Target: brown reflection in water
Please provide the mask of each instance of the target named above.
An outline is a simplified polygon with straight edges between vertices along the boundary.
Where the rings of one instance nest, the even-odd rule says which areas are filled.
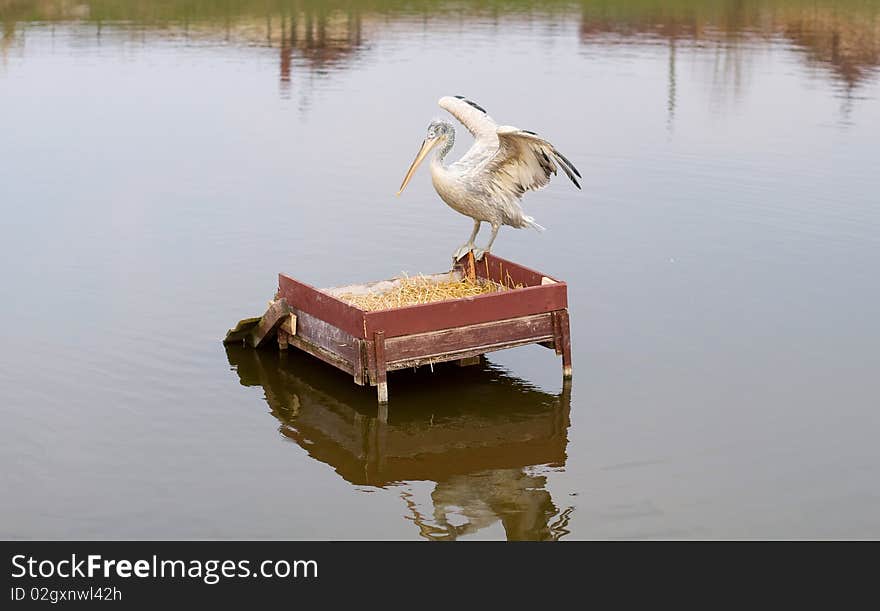
[[[102,24],[143,36],[146,32],[154,36],[217,39],[247,45],[267,45],[279,48],[282,91],[288,91],[297,57],[308,72],[322,73],[349,65],[365,48],[365,27],[374,38],[390,25],[421,17],[420,28],[428,18],[442,20],[470,18],[559,21],[580,18],[579,38],[583,44],[625,42],[653,38],[667,42],[674,56],[677,41],[687,40],[702,44],[718,44],[724,80],[742,82],[744,69],[741,43],[750,39],[782,38],[804,53],[808,63],[829,69],[829,73],[851,88],[875,74],[880,66],[880,10],[874,3],[826,0],[806,3],[795,0],[730,0],[708,3],[695,0],[628,2],[499,0],[482,5],[468,7],[439,0],[378,0],[366,2],[302,0],[283,0],[268,4],[261,0],[237,0],[233,2],[93,0],[66,2],[54,0],[0,0],[0,21],[3,25],[2,49],[11,46],[17,27],[33,23],[77,22],[94,24],[99,36]]]
[[[279,49],[280,57],[280,76],[282,92],[289,95],[292,69],[295,55],[309,73],[324,74],[335,68],[343,67],[350,61],[354,59],[361,49],[364,38],[360,13],[354,8],[345,13],[328,14],[327,9],[320,9],[281,16]],[[272,41],[271,15],[267,19],[267,40]]]
[[[804,53],[810,64],[828,68],[831,74],[850,88],[875,75],[880,67],[880,9],[867,3],[818,2],[806,4],[793,1],[761,2],[732,0],[709,5],[695,2],[645,3],[638,10],[625,4],[597,7],[588,2],[584,4],[580,23],[580,39],[583,44],[630,42],[637,39],[666,41],[674,56],[677,41],[686,40],[701,44],[715,44],[724,54],[724,61],[732,78],[741,81],[743,68],[742,43],[755,40],[783,39]]]
[[[531,466],[560,467],[565,466],[571,390],[566,387],[558,396],[545,393],[485,362],[478,366],[439,365],[414,371],[394,372],[395,397],[386,422],[378,416],[374,394],[351,383],[351,378],[292,350],[289,354],[228,347],[227,355],[243,386],[262,386],[271,412],[279,421],[281,434],[303,448],[312,458],[332,466],[340,476],[354,485],[393,486],[399,490],[410,517],[424,538],[449,541],[501,522],[509,540],[555,540],[565,535],[572,508],[560,510],[546,489],[546,477],[535,473]],[[405,482],[434,481],[430,512],[423,512]]]
[[[856,95],[855,91],[862,82],[874,76],[880,65],[880,20],[875,18],[856,21],[835,13],[827,14],[816,12],[807,12],[787,22],[784,27],[785,36],[803,51],[810,66],[829,69],[843,85],[843,101],[841,112],[844,120],[848,120]]]

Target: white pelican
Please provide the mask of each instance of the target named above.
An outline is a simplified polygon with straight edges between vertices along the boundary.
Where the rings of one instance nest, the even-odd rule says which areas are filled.
[[[526,191],[536,190],[548,184],[551,174],[556,175],[558,165],[578,188],[579,171],[553,145],[533,132],[510,126],[499,126],[478,104],[461,96],[444,96],[437,102],[461,122],[475,138],[474,144],[462,158],[448,166],[444,165],[444,159],[454,145],[455,133],[453,125],[447,121],[435,120],[428,127],[427,136],[407,173],[397,194],[401,194],[421,162],[436,146],[441,145],[430,165],[433,185],[443,201],[456,211],[474,219],[474,229],[467,243],[457,250],[453,257],[458,260],[472,250],[477,261],[491,249],[501,225],[508,225],[515,228],[531,227],[540,230],[544,230],[531,216],[525,215],[519,201]],[[492,235],[485,249],[476,248],[474,242],[483,221],[492,226]]]

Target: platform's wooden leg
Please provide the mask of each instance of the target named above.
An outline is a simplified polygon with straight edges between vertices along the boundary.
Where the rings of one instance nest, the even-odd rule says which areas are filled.
[[[564,379],[570,379],[572,375],[571,346],[569,314],[567,310],[561,310],[556,314],[559,322],[559,333],[561,346],[563,370],[563,375]]]
[[[362,386],[366,383],[368,365],[367,348],[367,342],[363,340],[357,339],[356,344],[358,349],[356,359],[354,366],[354,381],[357,385]]]
[[[385,340],[383,331],[376,331],[374,335],[377,395],[379,404],[386,404],[388,401],[387,375],[385,349]]]
[[[560,311],[554,311],[552,314],[553,335],[554,339],[551,345],[547,345],[548,348],[552,348],[558,356],[562,356],[561,324],[561,320]]]
[[[286,350],[290,342],[290,338],[296,333],[296,322],[297,318],[295,314],[291,312],[288,317],[283,318],[277,330],[277,337],[279,349]]]

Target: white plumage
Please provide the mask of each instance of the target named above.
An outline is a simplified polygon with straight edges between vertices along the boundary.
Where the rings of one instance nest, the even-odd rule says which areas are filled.
[[[543,188],[560,167],[578,188],[579,171],[551,143],[533,132],[510,126],[499,126],[477,103],[459,96],[447,96],[439,99],[439,105],[458,119],[474,136],[475,142],[462,158],[446,167],[444,160],[454,143],[455,131],[451,123],[444,121],[433,121],[429,126],[427,135],[401,186],[398,195],[403,191],[420,163],[433,148],[441,146],[431,163],[432,182],[442,200],[455,210],[474,219],[474,229],[469,240],[454,255],[458,260],[472,249],[478,259],[491,248],[501,224],[518,228],[529,227],[543,229],[532,217],[525,215],[520,205],[520,200],[524,192]],[[492,225],[492,236],[485,249],[475,248],[474,241],[483,221]]]

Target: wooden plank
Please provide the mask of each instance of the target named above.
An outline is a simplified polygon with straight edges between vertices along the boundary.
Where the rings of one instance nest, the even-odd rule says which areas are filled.
[[[366,384],[368,372],[368,364],[366,352],[367,348],[367,342],[364,340],[356,339],[357,349],[357,358],[353,365],[354,367],[354,379],[355,383],[361,386]]]
[[[556,283],[560,281],[547,275],[489,253],[483,259],[476,263],[475,268],[476,275],[481,278],[487,278],[507,286],[523,285],[524,287],[539,286],[546,283],[545,278]],[[466,272],[464,259],[455,266],[464,272]]]
[[[553,332],[554,338],[553,347],[557,355],[562,355],[562,337],[561,333],[559,312],[552,312],[553,320]]]
[[[291,313],[288,318],[282,321],[278,331],[282,331],[288,335],[295,335],[297,326],[296,321],[297,321],[297,317],[295,313]]]
[[[386,343],[383,331],[377,331],[374,335],[374,342],[376,358],[376,378],[378,402],[383,404],[388,402],[387,373],[386,364]]]
[[[287,343],[345,372],[354,375],[354,370],[351,364],[338,356],[318,346],[312,344],[299,336],[290,336]]]
[[[285,298],[291,306],[339,328],[355,338],[371,340],[376,331],[384,331],[386,338],[483,323],[559,310],[567,307],[567,287],[565,283],[488,253],[476,266],[477,276],[489,278],[505,284],[520,284],[526,287],[507,292],[493,293],[467,298],[372,312],[366,312],[331,295],[284,274],[279,274],[279,296]]]
[[[364,312],[357,308],[319,290],[282,273],[279,277],[279,296],[285,298],[297,311],[304,312],[339,328],[356,338],[367,339],[364,323]]]
[[[246,343],[247,338],[262,318],[258,316],[244,319],[239,321],[234,328],[228,330],[227,334],[223,341],[224,345]]]
[[[274,337],[274,332],[284,319],[289,315],[290,311],[288,303],[285,299],[281,298],[272,302],[252,333],[250,340],[250,345],[255,348],[262,346],[265,342]]]
[[[413,359],[396,361],[387,363],[386,367],[388,371],[411,368],[473,357],[500,350],[518,347],[536,343],[534,339],[524,339],[524,340],[504,342],[490,345],[486,345],[464,350],[431,355]]]
[[[375,345],[373,340],[366,340],[364,343],[364,349],[366,356],[366,369],[368,376],[368,381],[371,386],[375,386],[377,377],[375,351]]]
[[[358,339],[333,324],[298,309],[294,307],[293,312],[296,316],[296,335],[313,345],[317,346],[335,355],[349,363],[352,368],[359,359],[359,352]]]
[[[239,322],[235,328],[230,330],[224,340],[224,344],[242,343],[254,348],[262,346],[269,340],[276,337],[276,331],[281,322],[290,312],[287,302],[283,299],[279,299],[270,303],[267,310],[262,317],[246,319]]]
[[[423,304],[401,308],[364,313],[368,335],[382,329],[388,338],[479,324],[550,312],[567,307],[567,290],[564,282],[550,285],[535,286],[508,292],[490,293],[468,298]]]
[[[545,341],[554,337],[553,326],[553,314],[542,314],[423,333],[386,339],[387,362],[420,359],[489,346],[519,342],[526,340],[530,342]]]
[[[571,345],[569,314],[567,310],[558,311],[558,316],[560,324],[562,351],[563,375],[563,379],[570,379],[572,375]]]

